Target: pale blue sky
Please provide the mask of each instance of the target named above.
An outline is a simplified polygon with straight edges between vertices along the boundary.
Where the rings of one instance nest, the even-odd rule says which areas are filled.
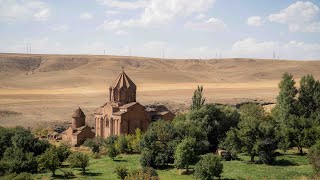
[[[222,58],[233,57],[273,58],[273,51],[282,59],[299,59],[303,60],[314,59],[320,60],[320,0],[299,1],[289,0],[160,0],[98,0],[94,1],[80,0],[56,0],[52,1],[30,0],[0,0],[0,52],[14,52],[25,53],[27,44],[31,44],[33,53],[82,54],[102,54],[125,55],[130,55],[130,49],[133,56],[161,57],[164,50],[166,58],[214,58],[219,57],[221,52]]]

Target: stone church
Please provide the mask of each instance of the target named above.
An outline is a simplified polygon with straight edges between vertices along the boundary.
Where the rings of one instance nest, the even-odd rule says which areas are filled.
[[[158,119],[164,119],[170,121],[174,118],[174,114],[169,111],[163,112],[151,112],[147,111],[145,107],[136,101],[136,95],[137,87],[124,71],[118,76],[118,77],[111,85],[109,89],[109,101],[100,107],[95,110],[94,116],[95,124],[96,136],[105,137],[109,137],[110,135],[133,134],[137,128],[141,129],[142,131],[146,131],[156,113]]]

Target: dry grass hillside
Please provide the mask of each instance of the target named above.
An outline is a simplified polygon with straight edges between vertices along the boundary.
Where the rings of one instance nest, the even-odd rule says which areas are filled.
[[[243,59],[201,60],[162,59],[134,57],[84,55],[36,55],[14,54],[0,54],[0,126],[12,126],[16,125],[31,126],[44,125],[52,123],[68,122],[73,111],[78,106],[82,107],[90,120],[93,109],[107,101],[109,84],[114,80],[121,71],[121,67],[125,66],[125,71],[138,86],[138,100],[143,104],[163,103],[176,112],[185,109],[189,104],[193,91],[197,85],[204,85],[205,94],[209,102],[226,103],[233,104],[245,101],[274,102],[278,90],[277,85],[283,72],[291,72],[298,80],[303,74],[313,74],[316,78],[320,79],[320,61],[298,61]]]

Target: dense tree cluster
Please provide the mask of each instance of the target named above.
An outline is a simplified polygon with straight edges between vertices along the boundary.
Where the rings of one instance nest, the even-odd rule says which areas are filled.
[[[55,146],[48,143],[47,141],[36,138],[30,131],[26,129],[21,127],[11,128],[6,128],[0,127],[0,176],[5,176],[4,179],[32,179],[30,173],[37,173],[42,172],[51,171],[53,176],[54,176],[57,169],[61,167],[62,162],[66,160],[71,153],[70,149],[65,145]]]
[[[307,75],[302,77],[300,81],[300,87],[298,90],[295,86],[295,82],[292,75],[285,73],[283,76],[282,80],[279,84],[280,92],[277,98],[277,104],[272,113],[273,117],[278,124],[279,128],[278,136],[280,141],[279,143],[279,147],[285,150],[291,147],[298,147],[300,154],[303,154],[303,147],[309,147],[313,145],[320,136],[319,130],[320,124],[320,84],[319,80],[315,80],[312,75]]]
[[[25,172],[34,173],[38,172],[38,167],[37,158],[46,151],[46,150],[51,145],[46,141],[38,140],[30,131],[21,127],[11,128],[6,128],[0,127],[0,157],[1,161],[0,162],[2,166],[0,171],[3,175],[7,173],[17,173],[17,174]]]
[[[240,114],[240,121],[237,127],[228,132],[226,138],[220,143],[220,147],[227,149],[234,156],[239,152],[247,152],[251,157],[251,161],[254,162],[254,156],[259,155],[261,163],[272,164],[275,160],[274,151],[279,148],[285,150],[293,147],[297,147],[301,156],[303,153],[303,148],[312,146],[320,137],[320,115],[320,82],[314,79],[312,75],[308,75],[301,78],[300,84],[300,88],[295,88],[295,82],[292,75],[285,73],[279,85],[280,92],[277,98],[277,104],[273,109],[271,114],[266,113],[262,107],[258,105],[252,104],[243,105],[239,110]]]
[[[212,104],[200,104],[202,105],[192,107],[189,113],[180,115],[177,116],[172,123],[160,120],[152,123],[149,127],[148,131],[142,136],[141,143],[141,157],[140,161],[142,166],[157,168],[163,168],[170,164],[174,164],[176,168],[189,170],[189,166],[197,164],[199,176],[201,179],[201,175],[206,173],[205,166],[210,167],[210,171],[214,169],[214,172],[206,172],[211,176],[207,178],[219,177],[222,171],[222,166],[220,158],[208,156],[211,159],[208,161],[204,160],[207,156],[201,159],[201,155],[214,152],[218,149],[219,142],[224,140],[227,132],[231,129],[237,127],[240,119],[240,115],[236,108],[228,106],[224,106]],[[201,94],[203,89],[199,88],[195,93],[193,100],[195,100],[198,96],[204,99]]]

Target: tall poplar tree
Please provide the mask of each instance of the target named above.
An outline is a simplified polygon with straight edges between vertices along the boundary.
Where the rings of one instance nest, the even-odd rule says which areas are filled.
[[[198,87],[194,92],[194,94],[192,98],[191,110],[197,110],[204,106],[205,100],[205,98],[203,96],[203,86],[198,86]]]

